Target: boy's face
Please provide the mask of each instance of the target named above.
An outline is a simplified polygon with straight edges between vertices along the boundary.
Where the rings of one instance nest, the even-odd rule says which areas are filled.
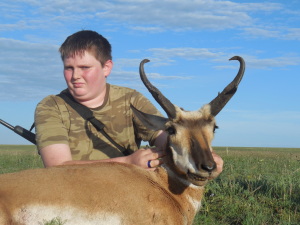
[[[87,51],[86,51],[81,55],[77,54],[73,57],[68,57],[64,58],[63,62],[64,66],[64,76],[70,92],[77,101],[82,102],[91,101],[98,98],[102,95],[105,95],[106,85],[106,77],[109,75],[112,68],[112,61],[108,60],[103,67],[100,62],[96,59],[94,55]]]

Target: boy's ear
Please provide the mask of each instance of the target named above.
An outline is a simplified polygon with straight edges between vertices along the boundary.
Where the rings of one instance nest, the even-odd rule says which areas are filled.
[[[113,67],[113,61],[111,60],[107,60],[103,66],[103,69],[105,77],[108,77],[109,76],[111,71]]]

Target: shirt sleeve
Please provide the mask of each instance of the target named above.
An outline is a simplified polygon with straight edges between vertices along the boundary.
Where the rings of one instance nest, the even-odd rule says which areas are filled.
[[[42,100],[37,106],[35,112],[35,123],[37,148],[39,150],[49,145],[56,144],[69,144],[68,137],[68,133],[67,128],[63,121],[61,113],[59,109],[59,103],[55,100],[55,96],[50,95]]]

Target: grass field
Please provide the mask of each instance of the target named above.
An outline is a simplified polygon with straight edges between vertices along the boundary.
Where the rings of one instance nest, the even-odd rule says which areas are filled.
[[[214,147],[215,151],[225,160],[224,171],[216,180],[212,181],[207,185],[205,197],[203,201],[203,206],[196,218],[194,224],[217,225],[243,225],[296,225],[300,224],[300,149],[264,148],[252,148]],[[40,158],[36,152],[35,146],[14,146],[0,145],[0,173],[5,173],[14,172],[25,169],[43,167]]]

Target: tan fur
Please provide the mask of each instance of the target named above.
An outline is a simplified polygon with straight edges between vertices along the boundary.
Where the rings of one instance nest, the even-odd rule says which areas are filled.
[[[204,188],[208,178],[213,178],[217,176],[215,169],[210,172],[203,170],[200,164],[213,161],[211,154],[211,144],[215,122],[209,113],[209,107],[205,106],[200,110],[193,112],[187,112],[177,108],[178,112],[175,120],[167,122],[166,126],[175,126],[176,134],[169,136],[169,146],[164,166],[159,168],[154,172],[150,172],[137,166],[119,163],[98,163],[86,165],[73,165],[30,170],[14,173],[0,175],[0,225],[39,225],[58,217],[66,224],[116,224],[133,225],[168,224],[176,225],[191,224],[201,204]],[[187,173],[192,173],[191,177]]]
[[[190,224],[196,211],[193,205],[189,202],[188,197],[199,203],[202,195],[202,187],[193,186],[189,187],[183,184],[177,186],[181,188],[173,190],[175,194],[170,191],[168,186],[177,181],[167,177],[166,169],[160,168],[155,172],[149,172],[136,166],[118,163],[99,163],[91,165],[85,165],[67,166],[45,169],[41,169],[29,170],[17,173],[0,175],[0,217],[1,225],[16,224],[27,224],[34,225],[44,221],[26,221],[27,213],[31,206],[36,206],[41,208],[54,207],[62,214],[53,215],[53,218],[58,217],[64,219],[64,213],[68,211],[68,207],[75,207],[79,211],[86,214],[87,221],[89,217],[101,221],[105,216],[115,212],[121,219],[121,224]],[[23,212],[21,219],[15,220],[17,215]],[[185,194],[180,196],[175,192],[180,192],[184,190]],[[196,195],[194,189],[198,190]],[[46,213],[41,210],[39,213]]]

